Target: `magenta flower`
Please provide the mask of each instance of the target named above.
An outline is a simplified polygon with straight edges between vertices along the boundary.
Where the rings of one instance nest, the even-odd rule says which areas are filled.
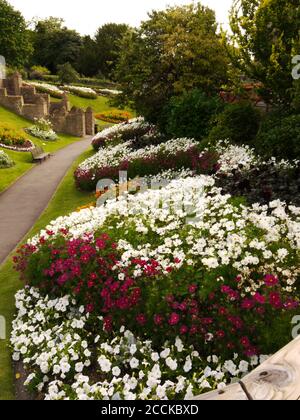
[[[265,283],[268,287],[272,287],[276,286],[279,282],[278,278],[272,275],[266,275],[265,278]]]
[[[178,324],[180,320],[180,316],[176,313],[172,313],[169,319],[169,325],[174,326]]]

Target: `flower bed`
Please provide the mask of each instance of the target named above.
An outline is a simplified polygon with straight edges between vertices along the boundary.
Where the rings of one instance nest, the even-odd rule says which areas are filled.
[[[0,150],[0,169],[1,169],[9,168],[15,165],[14,161],[11,159],[10,158],[4,151]]]
[[[107,179],[118,180],[120,171],[127,171],[130,180],[138,176],[154,175],[163,170],[173,169],[190,168],[201,173],[211,173],[215,171],[218,157],[215,153],[207,152],[200,155],[197,143],[191,139],[174,139],[156,146],[149,146],[137,150],[133,150],[134,144],[134,140],[101,149],[93,156],[82,163],[74,173],[77,188],[90,191],[95,189],[98,182],[103,179]]]
[[[35,125],[30,127],[26,129],[27,132],[33,136],[41,139],[45,141],[55,141],[59,138],[58,137],[54,130],[51,122],[43,118],[39,119],[35,119]]]
[[[41,93],[45,93],[50,95],[55,98],[60,99],[62,99],[64,94],[64,91],[58,88],[57,86],[50,84],[38,82],[26,82],[29,84],[33,86],[37,89],[37,91]]]
[[[97,89],[98,94],[104,96],[112,97],[117,96],[123,93],[122,92],[122,91],[110,89]]]
[[[277,160],[274,158],[266,161],[257,156],[251,148],[244,146],[234,146],[227,143],[220,143],[216,146],[216,150],[220,156],[219,162],[220,168],[216,178],[217,185],[221,187],[224,193],[229,193],[233,195],[246,197],[248,204],[260,203],[265,204],[278,199],[292,205],[300,206],[300,161],[295,161]]]
[[[204,358],[195,349],[186,346],[180,338],[165,344],[159,348],[153,346],[151,340],[145,341],[135,336],[123,327],[115,335],[113,340],[104,332],[100,321],[94,336],[89,330],[90,318],[83,309],[75,305],[71,297],[53,299],[41,295],[38,290],[27,288],[16,294],[17,316],[13,324],[13,331],[11,340],[14,361],[23,360],[29,371],[26,385],[41,398],[48,400],[100,400],[109,399],[140,400],[151,399],[158,400],[187,399],[211,389],[222,389],[233,380],[238,380],[258,365],[266,360],[266,356],[256,357],[244,360],[235,355],[232,360],[221,359],[215,355]],[[93,370],[93,379],[89,373]]]
[[[124,142],[131,140],[139,139],[145,135],[150,132],[155,131],[155,127],[150,124],[145,122],[143,118],[139,117],[139,118],[132,119],[125,123],[118,124],[103,130],[96,135],[93,139],[92,144],[93,147],[97,152],[100,148],[108,146],[112,144],[116,144]]]
[[[115,124],[126,122],[128,123],[132,118],[132,117],[131,113],[125,111],[115,110],[110,110],[104,112],[100,114],[95,114],[95,118],[103,121]]]
[[[81,87],[77,86],[68,85],[61,87],[65,90],[80,97],[90,99],[97,99],[98,95],[97,94],[93,89],[85,87]]]
[[[153,190],[116,201],[110,201],[104,207],[86,210],[58,220],[20,252],[20,257],[15,260],[18,267],[31,285],[39,287],[47,293],[53,291],[59,294],[74,293],[89,312],[109,314],[106,321],[108,329],[126,321],[126,327],[133,330],[143,325],[144,331],[158,331],[157,337],[171,337],[189,332],[188,339],[197,342],[203,348],[208,334],[212,334],[214,338],[209,347],[216,350],[224,347],[224,342],[238,352],[252,350],[266,344],[264,334],[266,315],[270,314],[270,321],[275,332],[277,328],[291,328],[286,319],[297,305],[297,280],[299,275],[300,213],[292,207],[288,213],[283,204],[275,203],[270,207],[268,216],[264,206],[251,208],[231,204],[230,197],[221,195],[219,190],[215,188],[211,177],[195,177],[173,181],[161,190]],[[271,338],[280,346],[286,337],[275,336]],[[259,334],[251,334],[254,318]],[[229,341],[229,333],[234,329],[233,342]],[[99,301],[95,297],[100,294],[104,299]],[[189,216],[194,223],[186,224]],[[101,270],[101,282],[98,274]]]
[[[300,209],[277,201],[267,206],[246,207],[215,187],[213,176],[190,176],[187,171],[160,190],[151,190],[109,201],[99,208],[85,210],[57,219],[19,251],[14,260],[26,283],[39,289],[21,291],[17,296],[18,315],[13,327],[12,344],[16,361],[21,357],[32,373],[27,380],[31,387],[39,390],[46,399],[100,399],[104,398],[137,399],[170,399],[187,398],[225,384],[232,378],[245,374],[258,362],[257,355],[273,353],[290,340],[291,320],[299,309],[299,289]],[[236,361],[229,360],[233,353],[239,354]],[[103,330],[99,323],[99,316],[103,318]]]
[[[34,147],[33,143],[29,140],[27,139],[25,135],[22,131],[18,130],[11,129],[11,127],[4,125],[0,125],[0,147],[2,147],[10,150],[26,152],[32,150]]]

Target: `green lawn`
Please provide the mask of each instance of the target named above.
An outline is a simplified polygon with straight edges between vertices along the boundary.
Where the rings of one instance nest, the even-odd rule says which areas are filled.
[[[6,169],[0,169],[0,192],[4,191],[7,188],[26,172],[33,167],[31,153],[15,152],[2,148],[0,148],[6,152],[16,163],[14,167]],[[35,144],[43,147],[48,152],[52,153],[74,142],[79,140],[79,138],[67,135],[60,134],[58,140],[54,142],[46,142],[29,135],[27,135],[33,142]],[[23,129],[33,124],[32,122],[19,116],[8,110],[0,106],[0,121],[16,129]]]
[[[93,201],[93,194],[78,191],[75,187],[73,177],[73,172],[80,162],[93,154],[93,150],[89,150],[76,160],[64,179],[61,183],[56,192],[48,207],[37,222],[31,231],[27,236],[27,238],[32,236],[37,233],[52,220],[62,215],[66,215],[81,206]],[[17,290],[22,287],[18,274],[13,269],[10,257],[0,268],[0,316],[4,316],[7,322],[7,337],[9,337],[10,331],[10,327],[14,313],[14,296]],[[14,399],[13,382],[13,377],[10,352],[8,346],[8,340],[4,341],[0,341],[0,400]]]
[[[15,182],[18,178],[26,173],[33,165],[30,153],[17,152],[13,152],[3,149],[16,163],[14,167],[6,169],[0,169],[0,193],[2,192]],[[64,134],[60,134],[58,140],[54,142],[46,142],[29,135],[28,136],[36,145],[41,146],[48,152],[52,153],[80,139]],[[88,106],[92,106],[95,112],[102,112],[110,108],[108,98],[100,97],[96,100],[84,99],[73,95],[69,95],[69,98],[72,105],[79,107],[87,108]],[[2,122],[16,129],[23,129],[33,124],[32,122],[15,114],[12,112],[0,106],[0,123]],[[97,122],[100,126],[104,127],[108,125],[107,123],[97,120]]]
[[[31,155],[28,153],[23,153],[11,151],[4,149],[0,148],[0,150],[4,150],[14,161],[16,163],[13,167],[5,169],[0,169],[0,193],[2,192],[15,182],[15,181],[33,167]]]
[[[99,113],[110,109],[111,107],[108,98],[100,96],[97,97],[97,99],[86,99],[69,93],[68,97],[71,104],[72,105],[77,107],[86,109],[88,107],[92,107],[94,113]]]

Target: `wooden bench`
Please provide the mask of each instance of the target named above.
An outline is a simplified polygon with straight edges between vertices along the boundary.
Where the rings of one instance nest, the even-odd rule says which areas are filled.
[[[285,347],[245,377],[238,383],[233,384],[222,390],[200,395],[192,400],[285,400],[291,401],[300,400],[300,336]]]
[[[45,152],[42,147],[38,146],[36,146],[31,152],[33,160],[33,162],[37,162],[41,163],[47,159],[51,157],[50,153]]]

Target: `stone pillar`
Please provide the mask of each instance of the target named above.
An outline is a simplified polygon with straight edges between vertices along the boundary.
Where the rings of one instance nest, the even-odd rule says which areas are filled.
[[[23,84],[22,77],[20,73],[17,72],[13,74],[10,80],[10,86],[12,90],[12,94],[16,96],[17,96],[21,95],[21,91],[22,85]]]
[[[62,100],[62,102],[65,108],[68,112],[71,110],[70,103],[68,99],[68,96],[66,92],[64,92]]]
[[[86,133],[88,135],[94,136],[95,134],[95,120],[92,108],[90,107],[88,107],[85,113],[85,117]]]

